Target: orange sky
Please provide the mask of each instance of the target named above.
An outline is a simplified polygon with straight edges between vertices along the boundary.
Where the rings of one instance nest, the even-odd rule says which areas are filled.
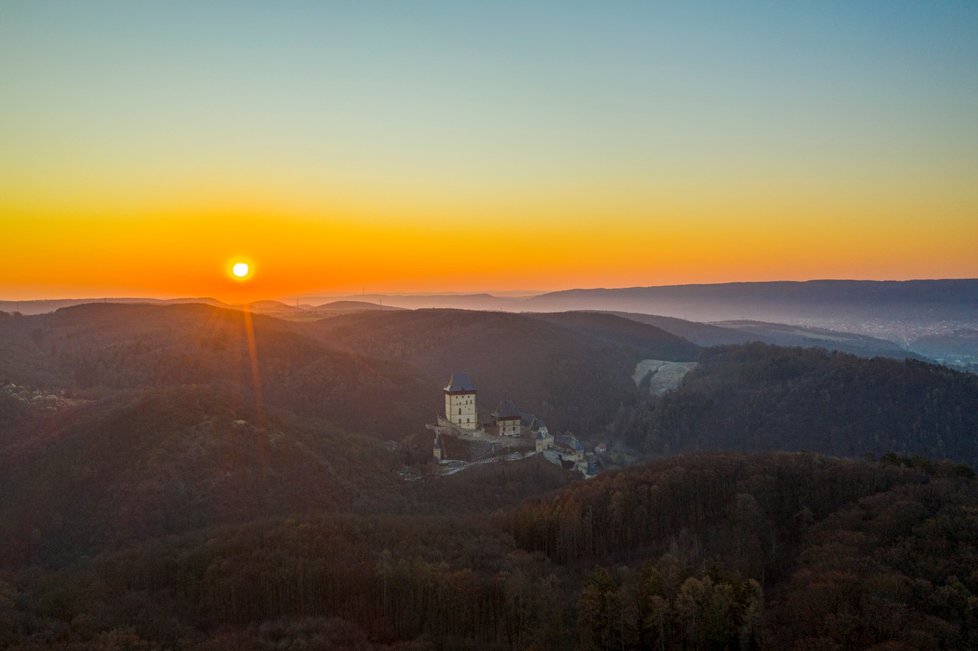
[[[210,296],[235,300],[289,296],[313,292],[403,292],[565,288],[579,286],[621,286],[770,279],[959,277],[976,276],[973,242],[978,242],[976,222],[965,215],[932,228],[918,218],[909,196],[884,209],[847,201],[828,206],[807,197],[804,210],[791,206],[792,200],[772,197],[744,198],[726,210],[709,196],[684,202],[670,197],[644,205],[620,206],[612,199],[604,203],[607,217],[595,205],[601,200],[584,194],[573,207],[534,206],[508,214],[476,200],[465,218],[438,213],[437,202],[413,219],[398,211],[336,209],[335,216],[299,216],[270,208],[229,208],[196,215],[192,206],[121,216],[9,216],[0,267],[1,295],[12,298],[121,295]],[[226,275],[229,260],[251,261],[255,273],[247,283],[237,283]],[[387,197],[395,206],[411,206],[410,200]]]
[[[978,276],[978,87],[976,11],[964,5],[846,5],[770,11],[716,5],[712,12],[637,6],[615,14],[543,4],[514,16],[507,7],[466,8],[435,2],[408,16],[352,9],[248,6],[233,12],[186,2],[167,9],[108,2],[76,6],[40,1],[9,7],[0,22],[0,272],[0,299],[119,296],[210,296],[231,300],[290,297],[307,293],[477,291],[819,278],[895,279]],[[229,260],[250,259],[255,274],[242,284],[227,277]]]

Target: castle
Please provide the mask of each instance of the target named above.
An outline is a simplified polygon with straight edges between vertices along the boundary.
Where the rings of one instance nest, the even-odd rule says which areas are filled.
[[[584,446],[574,436],[567,434],[555,438],[542,420],[532,414],[521,412],[511,400],[505,398],[491,414],[491,421],[479,422],[477,406],[477,388],[466,373],[457,372],[452,374],[447,385],[443,387],[445,406],[444,417],[438,416],[436,425],[427,425],[435,432],[433,457],[443,464],[449,460],[477,462],[496,460],[504,456],[510,460],[542,453],[551,462],[576,469],[588,478],[597,472],[592,453],[585,453]]]

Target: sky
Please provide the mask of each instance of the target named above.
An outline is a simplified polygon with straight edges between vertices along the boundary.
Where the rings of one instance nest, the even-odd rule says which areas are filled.
[[[884,279],[978,277],[978,2],[573,2],[362,1],[192,2],[0,0],[0,299],[105,296],[267,298],[319,293],[479,291],[821,278]],[[251,263],[249,278],[236,281],[228,271],[236,260]]]

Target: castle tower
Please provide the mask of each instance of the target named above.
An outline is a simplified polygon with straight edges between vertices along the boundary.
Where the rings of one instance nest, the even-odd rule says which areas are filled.
[[[462,429],[469,430],[478,430],[478,421],[476,407],[476,387],[465,373],[454,373],[451,377],[449,384],[444,388],[445,398],[445,412],[447,420]]]

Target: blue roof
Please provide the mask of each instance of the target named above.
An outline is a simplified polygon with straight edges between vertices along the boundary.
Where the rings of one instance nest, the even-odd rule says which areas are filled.
[[[476,387],[466,373],[457,372],[452,374],[449,384],[443,390],[447,392],[476,392]]]

